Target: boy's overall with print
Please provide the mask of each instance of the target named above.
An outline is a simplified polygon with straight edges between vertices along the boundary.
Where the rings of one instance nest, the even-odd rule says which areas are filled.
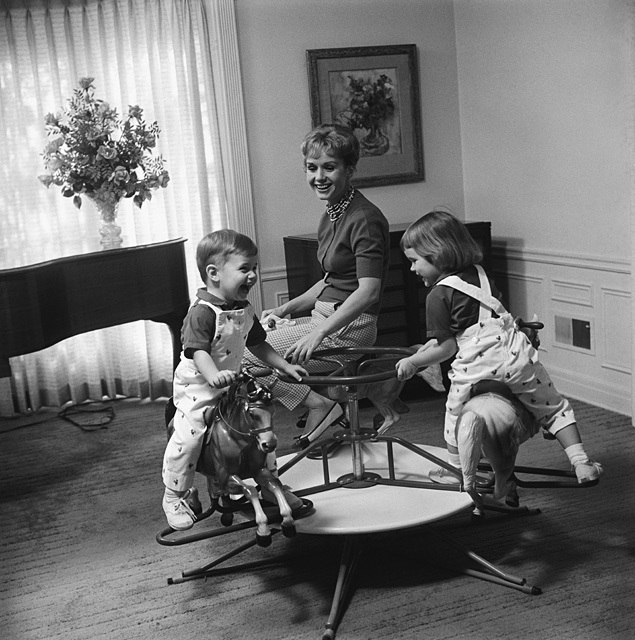
[[[197,369],[193,359],[187,359],[183,353],[174,375],[174,403],[177,410],[174,419],[174,431],[165,451],[163,467],[163,479],[165,486],[177,491],[183,491],[192,486],[205,432],[204,411],[217,402],[223,390],[212,387]],[[196,303],[208,305],[216,313],[216,326],[215,335],[211,345],[211,355],[219,370],[228,370],[239,371],[245,348],[247,337],[253,322],[253,313],[250,306],[240,309],[226,310],[200,299]]]

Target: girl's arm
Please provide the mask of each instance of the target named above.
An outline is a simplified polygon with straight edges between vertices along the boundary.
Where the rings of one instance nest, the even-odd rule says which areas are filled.
[[[261,360],[267,365],[292,377],[301,382],[303,376],[307,376],[308,372],[301,366],[289,363],[279,354],[275,350],[268,342],[264,341],[256,345],[249,346],[248,348],[254,356]]]
[[[359,279],[357,288],[338,308],[334,313],[311,332],[299,340],[286,350],[285,357],[290,357],[293,364],[308,361],[326,336],[331,335],[357,318],[379,299],[381,288],[381,278],[365,277]]]
[[[219,370],[216,365],[210,354],[200,349],[193,352],[193,360],[198,370],[210,385],[216,388],[223,388],[232,383],[236,376],[236,372],[231,370]]]
[[[434,364],[438,364],[447,360],[456,354],[458,347],[455,338],[451,337],[440,342],[436,339],[432,339],[426,343],[413,355],[398,361],[395,366],[398,380],[407,380],[414,376],[417,370]]]

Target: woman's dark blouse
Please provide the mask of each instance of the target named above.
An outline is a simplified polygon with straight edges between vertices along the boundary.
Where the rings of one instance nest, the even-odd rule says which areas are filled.
[[[370,202],[360,192],[356,192],[344,215],[335,222],[331,222],[327,214],[323,214],[318,227],[318,259],[326,276],[326,286],[317,299],[326,302],[342,303],[358,288],[359,277],[372,277],[381,279],[382,292],[388,271],[390,246],[388,222],[380,209]],[[369,313],[375,314],[379,313],[380,301],[365,310]]]

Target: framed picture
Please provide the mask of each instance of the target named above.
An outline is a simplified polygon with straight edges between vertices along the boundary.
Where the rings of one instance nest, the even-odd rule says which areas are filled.
[[[385,185],[421,181],[425,180],[421,129],[418,72],[416,44],[307,50],[312,125],[336,122],[350,126],[360,141],[361,153],[353,183],[357,187]]]

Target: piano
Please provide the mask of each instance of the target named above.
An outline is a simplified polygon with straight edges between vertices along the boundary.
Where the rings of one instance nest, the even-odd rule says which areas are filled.
[[[74,335],[138,320],[150,320],[167,324],[171,332],[174,368],[178,363],[181,349],[180,330],[189,306],[189,299],[184,247],[185,239],[181,238],[158,243],[98,251],[63,257],[36,264],[0,270],[0,377],[11,376],[9,358],[41,350]]]

